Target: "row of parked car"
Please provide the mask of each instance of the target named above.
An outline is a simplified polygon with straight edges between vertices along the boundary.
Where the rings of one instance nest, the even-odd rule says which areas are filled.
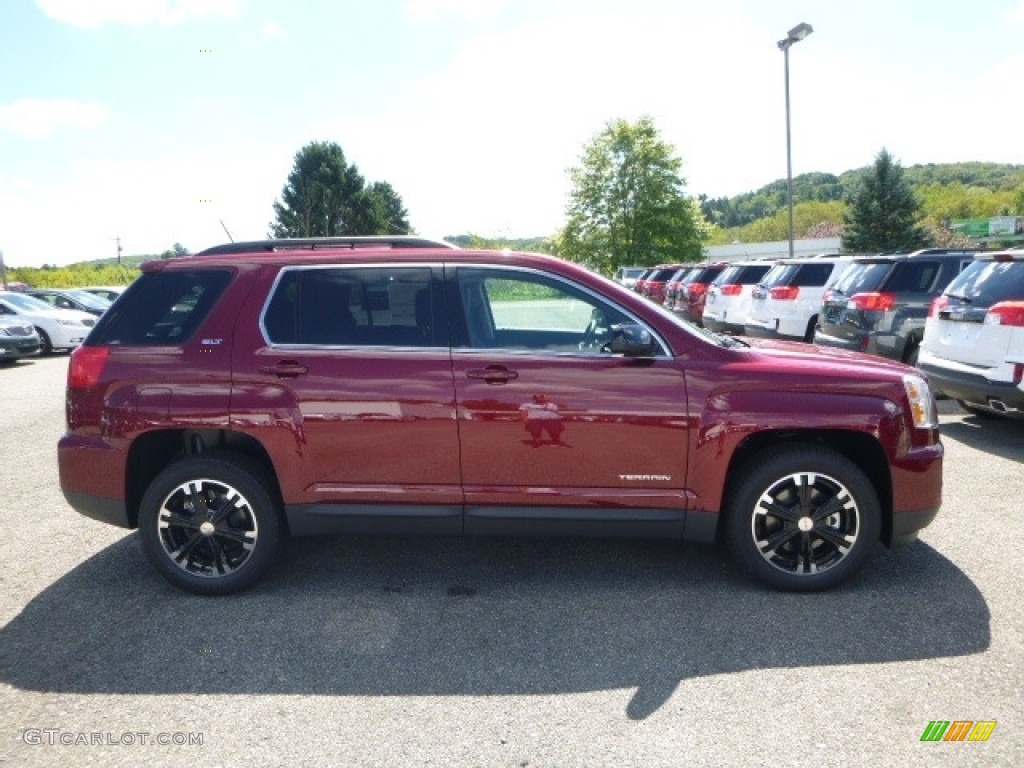
[[[0,363],[11,361],[24,357],[72,349],[80,345],[95,323],[122,291],[123,287],[97,286],[77,289],[30,289],[23,291],[0,291]]]
[[[978,415],[1024,415],[1024,249],[989,252],[927,248],[912,253],[869,256],[828,255],[791,259],[723,262],[620,269],[618,281],[694,323],[716,332],[749,337],[790,339],[878,355],[919,367],[928,374],[935,390],[957,400],[964,409]]]

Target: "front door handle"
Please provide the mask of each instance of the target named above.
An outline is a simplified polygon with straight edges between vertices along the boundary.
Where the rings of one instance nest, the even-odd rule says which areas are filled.
[[[280,378],[293,378],[308,373],[308,367],[295,361],[282,361],[273,365],[269,365],[261,367],[260,371],[264,374],[274,375]]]
[[[490,384],[503,384],[517,379],[519,375],[516,371],[508,369],[500,365],[491,365],[481,369],[470,369],[466,371],[466,377],[474,379],[481,379]]]

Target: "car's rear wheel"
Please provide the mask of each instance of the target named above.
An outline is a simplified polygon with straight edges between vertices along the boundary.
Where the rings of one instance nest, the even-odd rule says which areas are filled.
[[[281,515],[276,493],[260,478],[266,473],[262,465],[243,455],[221,452],[212,452],[180,460],[163,470],[151,483],[142,499],[139,516],[140,536],[144,552],[161,575],[176,586],[194,593],[208,595],[228,594],[247,588],[265,574],[272,562],[281,538]]]
[[[792,591],[814,591],[832,588],[856,574],[864,566],[879,540],[881,524],[881,508],[876,491],[864,472],[846,457],[826,447],[801,444],[766,450],[739,468],[738,479],[728,494],[724,510],[727,542],[732,553],[759,581],[778,589]]]

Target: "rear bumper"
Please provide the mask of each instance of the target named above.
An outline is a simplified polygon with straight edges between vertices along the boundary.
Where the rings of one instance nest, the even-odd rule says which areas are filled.
[[[903,360],[906,347],[906,338],[894,333],[865,331],[850,337],[839,337],[818,329],[814,337],[814,343],[832,347],[867,353],[899,361]]]
[[[954,370],[937,365],[926,359],[919,361],[919,368],[926,373],[934,390],[951,398],[1002,412],[1024,412],[1024,384],[1015,384],[1011,382],[993,382],[983,375]]]

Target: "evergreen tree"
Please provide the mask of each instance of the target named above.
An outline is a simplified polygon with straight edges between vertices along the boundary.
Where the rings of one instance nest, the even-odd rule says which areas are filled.
[[[281,193],[281,199],[273,204],[276,217],[270,225],[272,238],[350,236],[384,234],[407,234],[410,230],[405,209],[400,198],[387,182],[378,182],[367,187],[356,166],[348,164],[340,146],[333,142],[319,142],[313,141],[296,152],[294,166]]]
[[[926,231],[918,224],[920,205],[903,176],[903,168],[884,147],[876,157],[874,165],[862,178],[850,202],[850,208],[846,216],[842,244],[843,250],[863,253],[909,251],[929,245]]]

